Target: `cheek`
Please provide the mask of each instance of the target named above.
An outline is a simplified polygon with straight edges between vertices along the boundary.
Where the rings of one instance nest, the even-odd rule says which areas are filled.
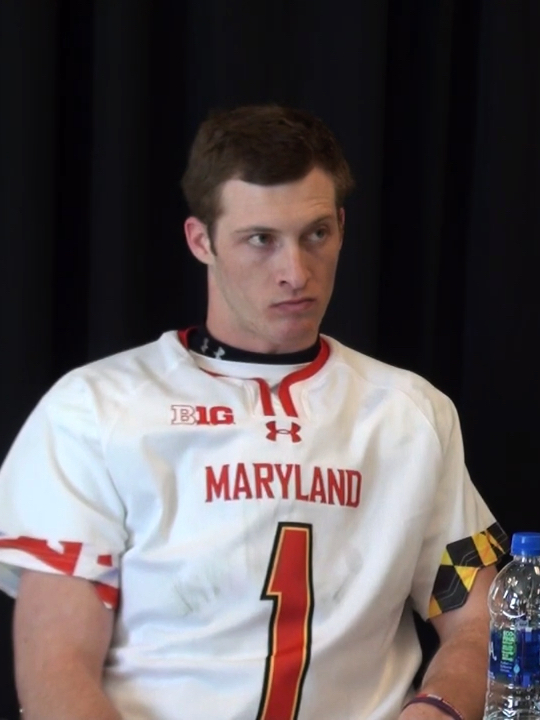
[[[257,302],[257,298],[261,297],[264,288],[266,284],[265,274],[262,269],[255,264],[246,262],[239,259],[233,263],[221,264],[218,270],[218,281],[222,288],[224,293],[231,299],[235,297],[241,302],[255,306]]]
[[[220,257],[218,256],[220,272],[223,277],[234,279],[246,277],[254,273],[260,272],[256,258],[251,257],[249,253],[243,252],[236,252]]]
[[[234,259],[228,258],[224,259],[220,258],[215,268],[218,276],[220,277],[222,284],[233,287],[239,283],[243,277],[247,276],[248,273],[241,258]]]
[[[329,252],[320,258],[319,269],[319,277],[324,278],[325,284],[330,284],[333,280],[336,272],[339,256],[334,252]]]

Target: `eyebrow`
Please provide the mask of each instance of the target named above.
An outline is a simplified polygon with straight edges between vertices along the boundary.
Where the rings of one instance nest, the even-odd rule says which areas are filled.
[[[259,225],[255,225],[237,229],[239,230],[234,231],[235,234],[254,233],[274,233],[279,231],[275,228]],[[324,215],[312,221],[301,231],[304,232],[317,225],[323,222],[334,221],[336,217],[333,215]]]

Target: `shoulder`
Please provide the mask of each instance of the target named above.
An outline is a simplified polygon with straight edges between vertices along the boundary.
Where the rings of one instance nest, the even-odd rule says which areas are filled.
[[[441,439],[449,435],[458,421],[456,408],[450,398],[425,378],[414,372],[389,364],[348,347],[336,340],[325,336],[330,348],[334,366],[350,373],[356,381],[371,398],[379,398],[385,402],[421,415]]]
[[[163,334],[158,340],[105,357],[71,370],[59,379],[42,398],[38,407],[49,413],[68,413],[71,417],[91,411],[98,415],[109,415],[124,406],[147,387],[158,386],[172,374],[183,369],[187,372],[195,367],[187,350],[181,345],[176,332],[170,331]]]

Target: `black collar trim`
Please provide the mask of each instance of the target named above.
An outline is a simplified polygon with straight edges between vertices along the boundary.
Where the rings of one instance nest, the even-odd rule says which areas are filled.
[[[187,335],[187,341],[188,349],[205,356],[229,361],[259,364],[290,365],[309,363],[316,359],[319,353],[321,345],[319,337],[314,345],[304,350],[292,353],[274,354],[253,352],[231,346],[217,340],[209,333],[205,326],[199,326],[193,329]]]

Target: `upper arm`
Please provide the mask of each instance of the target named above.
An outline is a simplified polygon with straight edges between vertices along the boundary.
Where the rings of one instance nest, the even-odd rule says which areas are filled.
[[[32,412],[17,437],[0,469],[0,589],[13,596],[18,595],[21,570],[53,572],[84,578],[95,583],[101,593],[103,601],[113,607],[118,603],[120,558],[125,550],[128,533],[125,523],[126,507],[107,463],[103,438],[104,419],[97,415],[96,400],[87,384],[80,378],[68,376],[50,391]],[[43,582],[49,582],[44,575]]]
[[[54,673],[55,667],[64,669],[71,663],[77,663],[92,677],[99,680],[112,635],[114,615],[100,600],[92,583],[84,579],[42,572],[25,571],[22,576],[14,616],[14,640],[16,676],[19,694],[24,703],[25,688],[44,675],[44,668]]]
[[[443,614],[445,618],[433,624],[437,626],[450,625],[454,610],[460,610],[455,615],[462,622],[473,610],[487,612],[485,604],[489,582],[494,576],[495,564],[508,550],[508,538],[471,480],[465,463],[462,436],[455,407],[448,401],[441,406],[439,431],[442,451],[429,469],[431,484],[425,483],[429,491],[424,497],[426,503],[422,507],[421,544],[411,584],[411,596],[414,607],[425,621]],[[491,566],[491,570],[480,572],[479,568]],[[478,606],[475,598],[480,598]],[[473,583],[477,587],[472,591]]]
[[[465,602],[461,607],[440,614],[431,618],[431,622],[435,629],[442,644],[450,639],[457,633],[465,629],[484,634],[488,632],[489,622],[489,614],[487,601],[489,588],[497,572],[496,564],[479,569]]]

